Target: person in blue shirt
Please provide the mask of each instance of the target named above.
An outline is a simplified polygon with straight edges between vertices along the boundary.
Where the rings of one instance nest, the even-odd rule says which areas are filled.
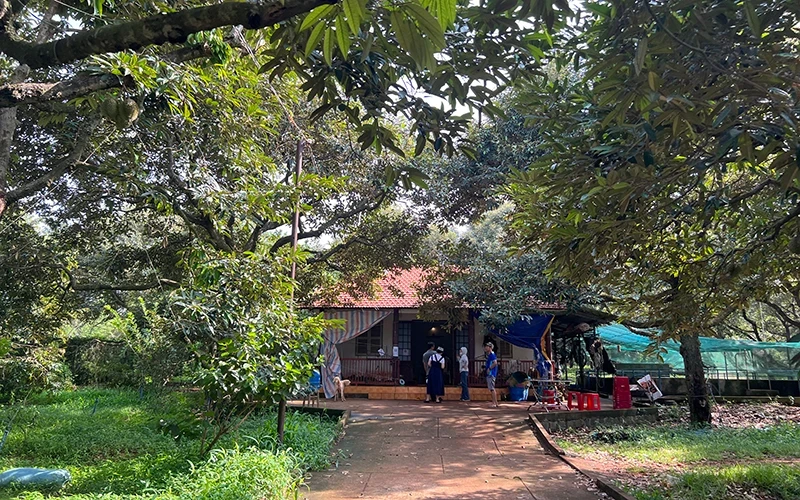
[[[498,407],[498,405],[495,387],[495,383],[498,371],[497,364],[497,357],[493,350],[494,345],[490,342],[487,342],[484,346],[484,350],[486,354],[485,374],[489,391],[490,390],[492,397],[492,407]]]

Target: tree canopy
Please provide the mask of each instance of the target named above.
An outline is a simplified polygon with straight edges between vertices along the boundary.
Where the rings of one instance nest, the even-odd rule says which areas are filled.
[[[659,327],[665,336],[681,338],[686,357],[697,353],[696,336],[713,328],[754,299],[767,297],[783,282],[795,288],[800,262],[797,252],[800,223],[800,144],[798,140],[800,113],[800,63],[796,28],[800,15],[796,2],[718,1],[670,1],[657,3],[626,1],[589,3],[580,23],[561,32],[554,64],[578,67],[580,80],[541,78],[520,100],[542,131],[551,153],[529,170],[519,172],[509,190],[519,209],[514,226],[525,247],[545,251],[559,271],[580,282],[602,285],[623,317],[644,327]],[[694,398],[693,418],[708,419],[702,364],[687,362],[687,375]]]

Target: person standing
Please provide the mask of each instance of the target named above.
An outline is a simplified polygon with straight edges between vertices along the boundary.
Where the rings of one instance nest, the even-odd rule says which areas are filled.
[[[497,357],[493,350],[494,345],[490,342],[487,342],[484,346],[484,350],[486,354],[485,374],[487,382],[487,386],[491,393],[492,397],[492,406],[496,408],[498,405],[495,387],[495,384],[498,370],[497,367]]]
[[[461,395],[461,401],[470,401],[468,386],[469,366],[469,361],[467,355],[467,347],[461,347],[459,351],[459,361],[460,381],[462,390]]]
[[[427,381],[427,387],[426,402],[429,402],[435,398],[437,403],[442,403],[442,397],[444,394],[444,378],[445,360],[443,354],[440,352],[435,352],[430,357],[428,361],[429,367],[429,371]]]
[[[427,385],[427,380],[429,372],[429,362],[428,364],[429,359],[436,351],[436,346],[433,342],[429,342],[427,351],[423,354],[422,358],[425,372],[426,383]]]

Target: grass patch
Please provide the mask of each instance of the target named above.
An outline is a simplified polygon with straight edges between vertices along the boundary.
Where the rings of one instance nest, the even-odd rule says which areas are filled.
[[[638,500],[725,500],[733,498],[751,498],[747,494],[754,490],[760,494],[768,494],[775,498],[790,500],[800,498],[800,466],[771,464],[765,465],[756,464],[752,465],[738,465],[719,468],[700,468],[679,476],[669,485],[661,485],[646,490],[632,491]]]
[[[199,459],[199,425],[186,417],[192,408],[201,405],[200,394],[175,392],[141,398],[136,391],[97,389],[86,389],[78,391],[32,396],[16,417],[12,430],[0,455],[0,471],[18,467],[64,468],[71,472],[73,480],[56,496],[75,500],[168,499],[212,499],[286,498],[300,486],[305,471],[327,467],[330,448],[340,434],[338,423],[318,416],[289,412],[286,421],[285,447],[278,447],[276,439],[276,414],[270,411],[254,415],[234,434],[225,437],[208,459]],[[40,492],[0,491],[0,499],[13,498],[33,499],[46,497]],[[17,409],[6,408],[4,421]]]
[[[630,427],[622,434],[614,428],[600,429],[594,433],[601,438],[594,440],[579,438],[577,432],[562,435],[557,441],[563,448],[581,454],[589,453],[593,451],[603,451],[615,456],[640,461],[647,461],[668,464],[701,462],[705,460],[712,460],[776,458],[800,458],[800,426],[791,424],[782,424],[773,427],[762,429],[745,428],[741,429],[692,429],[669,427]]]

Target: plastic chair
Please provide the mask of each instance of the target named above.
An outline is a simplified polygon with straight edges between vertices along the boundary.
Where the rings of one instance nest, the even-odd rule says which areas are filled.
[[[584,399],[584,410],[588,411],[599,410],[601,409],[600,402],[599,393],[583,393]]]
[[[321,376],[319,371],[314,370],[311,377],[310,376],[308,387],[303,392],[303,402],[302,406],[305,407],[307,401],[310,407],[319,406],[319,391],[321,387]]]
[[[582,393],[575,391],[567,391],[567,406],[570,411],[575,407],[580,411],[582,411],[584,407],[583,402]]]

